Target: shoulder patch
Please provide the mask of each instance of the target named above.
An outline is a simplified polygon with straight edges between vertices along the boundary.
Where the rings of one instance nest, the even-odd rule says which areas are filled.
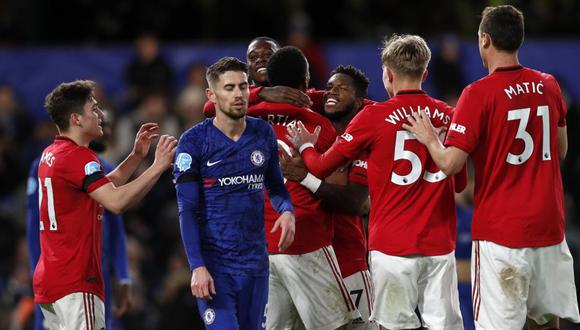
[[[101,170],[101,167],[99,163],[95,161],[88,162],[90,163],[85,164],[84,170],[86,175],[89,176]]]
[[[177,167],[180,172],[183,172],[189,169],[190,169],[192,162],[192,156],[187,153],[179,153],[176,159],[175,163]]]

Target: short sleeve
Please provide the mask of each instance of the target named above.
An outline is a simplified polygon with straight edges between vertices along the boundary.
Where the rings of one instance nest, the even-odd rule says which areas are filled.
[[[482,128],[484,124],[483,111],[485,106],[485,102],[481,96],[475,95],[473,88],[470,86],[464,90],[459,99],[456,107],[453,116],[444,145],[457,147],[468,153],[472,153],[476,148],[480,141],[480,137],[482,133]]]
[[[338,139],[337,143],[335,143],[334,148],[345,157],[349,159],[354,159],[358,158],[360,154],[366,150],[372,145],[374,138],[374,134],[377,130],[373,126],[373,122],[369,108],[365,108],[354,117],[347,127],[345,131]]]
[[[68,161],[65,181],[69,181],[76,187],[88,193],[90,193],[104,185],[110,182],[110,181],[105,175],[104,169],[97,157],[89,148],[80,147],[73,152],[73,156]]]
[[[557,125],[560,127],[563,127],[567,125],[566,119],[567,111],[567,107],[565,99],[563,95],[560,87],[557,81],[554,77],[552,77],[554,82],[556,91],[555,91],[558,99],[557,102],[558,108],[559,106],[558,112],[559,116]]]
[[[174,170],[173,170],[175,182],[176,184],[188,182],[199,182],[201,179],[199,160],[200,151],[195,142],[195,139],[190,134],[186,133],[181,136],[181,137],[178,143],[175,155],[174,164]]]

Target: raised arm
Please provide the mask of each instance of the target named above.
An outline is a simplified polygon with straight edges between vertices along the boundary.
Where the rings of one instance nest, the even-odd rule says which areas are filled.
[[[112,183],[116,186],[120,186],[126,183],[127,181],[133,174],[141,162],[148,154],[152,139],[159,137],[156,133],[160,127],[155,123],[146,123],[140,127],[135,139],[133,150],[126,159],[122,162],[111,172],[107,176]]]
[[[315,176],[319,178],[326,178],[342,165],[346,164],[349,160],[337,151],[334,147],[336,143],[332,146],[322,155],[317,152],[314,147],[317,141],[321,128],[317,126],[314,132],[310,133],[305,127],[302,122],[298,122],[295,126],[288,126],[288,139],[300,153],[309,171]]]
[[[468,156],[468,153],[456,147],[445,147],[438,137],[438,133],[433,126],[428,116],[422,111],[420,111],[408,117],[409,124],[403,124],[402,127],[411,133],[420,142],[426,146],[432,158],[437,166],[448,176],[454,175],[463,169]]]
[[[282,170],[286,178],[297,182],[309,189],[313,193],[329,208],[348,215],[362,215],[368,213],[369,209],[368,196],[368,186],[348,181],[348,171],[337,171],[322,181],[307,170],[301,157],[295,153],[290,158],[286,153],[282,153],[281,164]]]
[[[142,174],[134,180],[117,188],[113,183],[108,183],[89,193],[91,197],[112,212],[118,214],[124,212],[125,210],[139,201],[147,194],[165,170],[166,171],[170,166],[175,152],[176,140],[173,136],[164,135],[160,139],[157,146],[154,163]]]
[[[274,103],[285,103],[294,105],[300,107],[308,107],[313,104],[308,95],[297,89],[285,86],[273,86],[271,87],[259,87],[251,88],[248,102],[250,106],[258,103],[262,101],[266,101]],[[204,105],[203,113],[207,117],[211,117],[215,116],[215,106],[211,101],[207,101]]]

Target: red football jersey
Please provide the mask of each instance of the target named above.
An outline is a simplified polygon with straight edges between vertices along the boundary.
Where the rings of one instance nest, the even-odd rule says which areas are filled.
[[[446,141],[447,145],[459,148],[470,154],[474,164],[475,176],[475,204],[471,236],[475,240],[487,240],[513,248],[548,246],[560,243],[564,237],[564,222],[563,191],[558,150],[558,126],[565,126],[566,107],[557,82],[551,75],[519,66],[502,68],[465,88],[459,100]]]
[[[288,180],[286,186],[290,194],[295,211],[296,223],[295,239],[291,246],[282,253],[287,254],[302,254],[314,251],[322,247],[331,245],[333,231],[332,220],[332,215],[323,209],[319,200],[309,190],[298,183]],[[307,128],[312,131],[317,126],[322,126],[316,149],[320,152],[326,151],[336,139],[336,133],[330,121],[322,116],[306,108],[302,108],[286,104],[281,104],[262,102],[248,108],[248,115],[261,118],[271,124],[277,136],[279,145],[289,153],[292,145],[286,138],[288,125],[293,125],[298,121],[302,121]],[[270,254],[280,253],[278,247],[281,231],[270,233],[273,226],[279,215],[271,206],[266,195],[265,215],[266,235],[268,242],[268,250]]]
[[[351,122],[337,144],[333,148],[347,158],[355,159],[363,152],[367,154],[369,190],[371,198],[371,209],[369,225],[369,250],[377,250],[386,254],[400,256],[415,254],[426,255],[442,255],[453,251],[455,244],[455,225],[454,193],[452,183],[435,165],[426,148],[402,127],[411,113],[422,109],[430,117],[435,127],[446,126],[451,122],[452,108],[444,102],[432,98],[419,90],[407,90],[400,92],[390,100],[365,107]]]
[[[361,216],[353,216],[341,214],[334,214],[334,234],[332,243],[340,268],[342,277],[345,278],[353,274],[367,269],[366,254],[367,256],[367,243],[363,220]],[[349,182],[367,186],[367,166],[366,157],[356,160],[350,165],[349,173]]]
[[[40,218],[40,235],[41,255],[34,273],[33,285],[36,303],[51,303],[71,293],[78,292],[94,293],[104,301],[104,285],[101,268],[102,238],[102,219],[103,207],[90,197],[89,193],[109,182],[97,157],[89,148],[79,146],[66,137],[57,136],[53,144],[47,147],[42,154],[38,170]]]

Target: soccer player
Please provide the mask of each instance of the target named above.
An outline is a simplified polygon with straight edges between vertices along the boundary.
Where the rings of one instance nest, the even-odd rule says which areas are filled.
[[[105,289],[105,318],[106,328],[110,329],[113,323],[112,288],[111,278],[115,277],[119,285],[119,308],[115,311],[115,316],[122,316],[128,308],[130,303],[130,280],[128,272],[128,267],[126,247],[126,236],[122,216],[114,214],[106,209],[103,214],[103,247],[102,260]],[[40,156],[33,161],[29,172],[27,192],[27,240],[29,251],[30,270],[33,274],[40,256],[39,213],[38,167],[40,160]],[[103,136],[89,144],[89,148],[97,153],[105,152],[112,127],[109,113],[103,109],[103,117],[101,123],[103,130]],[[34,329],[40,330],[45,329],[42,325],[44,319],[39,305],[36,305],[34,316]],[[113,171],[114,166],[101,157],[98,157],[106,173]]]
[[[422,80],[426,77],[426,70],[430,57],[430,51],[424,40],[418,36],[407,35],[399,36],[395,35],[386,42],[381,55],[383,66],[383,81],[391,100],[368,106],[356,115],[338,141],[322,156],[312,147],[317,138],[317,131],[312,134],[301,124],[289,128],[293,143],[300,151],[309,171],[315,176],[323,178],[350,159],[357,159],[363,152],[368,154],[368,171],[371,206],[369,229],[369,244],[371,269],[375,290],[375,298],[371,318],[384,328],[393,329],[417,328],[422,324],[414,312],[417,306],[421,314],[424,327],[431,329],[463,329],[458,299],[455,260],[453,252],[455,243],[455,220],[453,180],[449,178],[434,165],[425,147],[415,140],[402,126],[408,116],[420,109],[426,111],[439,128],[450,123],[452,110],[450,106],[425,94],[421,89]]]
[[[334,329],[359,316],[356,310],[341,276],[338,264],[331,244],[333,232],[332,214],[323,208],[320,201],[312,192],[316,187],[306,187],[294,181],[288,181],[286,185],[292,198],[293,205],[296,210],[296,238],[292,246],[283,252],[277,248],[278,234],[267,232],[274,226],[277,214],[272,208],[266,208],[266,223],[268,246],[270,257],[270,288],[267,319],[267,329],[290,329],[299,324],[308,329]],[[282,153],[291,154],[289,142],[286,137],[287,127],[301,121],[311,129],[320,126],[320,138],[316,146],[321,151],[325,151],[334,141],[337,136],[331,123],[326,118],[306,108],[280,103],[263,102],[249,108],[248,115],[262,118],[274,128]],[[283,47],[271,57],[268,67],[268,76],[272,84],[294,88],[305,92],[309,80],[307,60],[299,49],[294,47]]]
[[[373,296],[372,283],[367,265],[367,242],[363,220],[361,216],[368,213],[369,207],[368,199],[367,166],[366,157],[358,159],[337,171],[347,174],[347,184],[334,184],[315,177],[305,169],[303,162],[298,155],[289,159],[285,157],[280,160],[285,178],[298,182],[304,182],[321,201],[327,209],[334,211],[334,232],[332,243],[344,281],[350,293],[355,306],[361,314],[362,320],[354,320],[347,329],[365,329],[373,327],[369,320]],[[324,95],[324,115],[330,119],[338,134],[342,134],[351,120],[364,106],[373,103],[365,99],[369,82],[363,72],[352,66],[339,66],[331,72]]]
[[[573,262],[564,235],[564,222],[563,189],[559,163],[565,157],[567,149],[566,122],[566,106],[557,81],[551,75],[521,66],[518,59],[518,51],[524,39],[524,15],[513,6],[498,6],[484,8],[478,32],[479,49],[484,67],[489,71],[489,75],[469,85],[462,92],[444,145],[434,136],[428,118],[418,115],[408,121],[413,125],[406,127],[418,140],[425,144],[437,165],[448,175],[457,172],[469,155],[473,159],[475,171],[475,202],[472,227],[473,240],[471,274],[474,316],[477,329],[521,329],[528,316],[530,329],[557,329],[559,317],[580,323],[573,270]]]
[[[182,238],[192,274],[191,285],[193,295],[197,298],[199,311],[208,329],[264,329],[268,291],[268,260],[264,222],[264,183],[268,189],[270,203],[279,215],[271,231],[282,231],[276,247],[283,251],[289,247],[294,238],[295,225],[294,212],[288,192],[285,187],[279,165],[276,137],[271,127],[262,120],[246,117],[249,89],[246,64],[232,57],[225,57],[210,66],[207,71],[208,88],[207,95],[216,108],[216,117],[204,121],[185,132],[180,138],[174,169]]]
[[[269,37],[262,36],[252,39],[247,47],[246,58],[248,65],[248,71],[250,83],[251,83],[248,103],[251,105],[264,101],[268,101],[276,103],[288,103],[293,105],[306,107],[312,104],[310,99],[304,92],[285,86],[276,86],[271,84],[268,78],[267,69],[268,62],[270,58],[280,47],[279,43],[275,40]],[[210,117],[214,116],[216,112],[214,104],[209,99],[204,106],[204,113],[206,117]]]
[[[101,124],[103,115],[93,94],[95,86],[93,81],[75,81],[58,85],[46,98],[45,106],[59,133],[54,142],[43,151],[38,168],[40,236],[41,254],[34,273],[33,285],[36,303],[41,304],[41,309],[50,329],[105,329],[104,290],[101,260],[102,246],[102,220],[103,206],[114,213],[120,213],[141,199],[151,188],[164,171],[170,167],[175,150],[176,141],[174,137],[162,136],[157,145],[154,163],[141,175],[130,183],[124,184],[135,170],[148,150],[157,128],[156,124],[144,124],[136,136],[135,151],[113,171],[105,176],[103,168],[94,152],[88,148],[89,143],[103,135]]]

